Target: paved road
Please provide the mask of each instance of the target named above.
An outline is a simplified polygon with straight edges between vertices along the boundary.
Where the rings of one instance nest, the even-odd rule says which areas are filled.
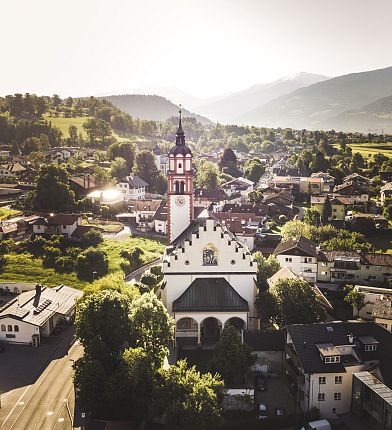
[[[139,282],[144,273],[150,269],[152,267],[156,265],[160,262],[160,259],[157,259],[147,265],[144,266],[132,272],[124,278],[127,283]]]
[[[53,359],[40,376],[35,383],[18,389],[17,392],[11,392],[8,398],[5,395],[2,401],[3,412],[9,412],[6,416],[2,418],[0,429],[5,430],[71,430],[74,411],[74,392],[72,379],[73,375],[73,371],[72,367],[73,361],[79,358],[83,355],[83,350],[80,344],[77,342],[69,348],[69,344],[62,345],[58,348],[64,349],[57,356],[58,358]]]

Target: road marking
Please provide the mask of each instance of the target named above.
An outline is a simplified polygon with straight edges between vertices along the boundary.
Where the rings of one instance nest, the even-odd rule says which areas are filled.
[[[21,401],[23,397],[31,386],[30,384],[24,391],[17,402],[16,402],[14,406],[9,413],[5,419],[2,425],[1,424],[1,428],[3,428],[5,424],[18,405],[20,401]]]
[[[24,405],[25,402],[22,401],[17,404],[21,405]]]

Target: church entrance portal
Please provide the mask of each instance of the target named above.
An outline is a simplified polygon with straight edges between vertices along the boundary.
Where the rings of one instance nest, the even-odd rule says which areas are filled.
[[[222,328],[222,325],[216,318],[210,317],[204,320],[201,325],[202,340],[202,344],[210,345],[214,344],[218,341],[220,332]]]

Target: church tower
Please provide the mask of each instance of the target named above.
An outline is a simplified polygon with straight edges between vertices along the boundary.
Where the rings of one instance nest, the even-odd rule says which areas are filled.
[[[192,155],[191,151],[185,142],[185,135],[182,126],[181,109],[179,110],[180,115],[179,124],[176,135],[176,142],[169,153],[169,168],[167,172],[168,185],[167,196],[168,224],[168,241],[170,243],[180,235],[189,225],[193,219],[193,180]]]

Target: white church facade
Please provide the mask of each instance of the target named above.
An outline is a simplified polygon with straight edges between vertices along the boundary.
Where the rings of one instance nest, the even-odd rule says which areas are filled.
[[[169,241],[163,260],[164,281],[159,293],[166,307],[176,322],[176,342],[186,344],[202,344],[215,343],[224,324],[231,324],[240,329],[258,329],[258,320],[255,306],[257,265],[253,260],[249,249],[231,232],[209,213],[205,211],[197,218],[193,220],[193,180],[192,153],[186,145],[180,117],[180,121],[175,145],[169,153],[168,188],[168,233]]]

